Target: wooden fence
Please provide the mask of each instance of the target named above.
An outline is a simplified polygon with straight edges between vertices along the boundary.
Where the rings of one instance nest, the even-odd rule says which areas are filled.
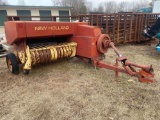
[[[112,40],[116,43],[136,42],[138,42],[148,40],[142,36],[142,33],[146,25],[150,26],[154,24],[160,15],[160,14],[146,14],[140,13],[124,14],[120,13],[118,14],[114,14],[96,15],[80,15],[79,18],[80,22],[85,21],[89,23],[89,25],[92,25],[100,27],[103,33],[109,34]]]
[[[63,21],[71,22],[78,22],[76,21],[83,22],[88,22],[89,25],[97,26],[101,28],[103,34],[104,33],[109,34],[113,42],[117,44],[120,43],[124,43],[135,42],[146,41],[147,39],[142,36],[143,29],[144,29],[146,25],[150,26],[154,24],[160,15],[160,13],[158,14],[154,14],[150,13],[146,14],[142,13],[116,13],[114,14],[110,14],[88,15],[70,16],[7,16],[7,19],[10,20],[21,20],[22,17],[24,20],[29,18],[29,20],[40,20],[41,18],[46,18],[48,21],[47,17],[48,18],[52,21],[59,21],[65,22]]]

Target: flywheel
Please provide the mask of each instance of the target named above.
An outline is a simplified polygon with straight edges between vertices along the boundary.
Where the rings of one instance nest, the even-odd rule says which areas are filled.
[[[109,35],[103,34],[99,37],[99,38],[97,42],[97,48],[100,53],[106,53],[107,52],[109,48],[109,44],[111,41]]]

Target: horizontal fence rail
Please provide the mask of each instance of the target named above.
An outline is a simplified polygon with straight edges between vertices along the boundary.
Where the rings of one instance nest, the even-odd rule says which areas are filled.
[[[113,14],[103,14],[87,15],[69,16],[7,16],[7,20],[10,21],[22,20],[41,21],[48,21],[67,22],[88,22],[89,25],[100,27],[102,31],[102,33],[109,34],[111,38],[112,41],[117,44],[120,43],[124,43],[137,42],[146,41],[147,39],[142,36],[143,28],[144,30],[145,26],[150,26],[154,24],[160,15],[160,13],[154,14],[150,13],[146,14],[142,13],[115,13]]]

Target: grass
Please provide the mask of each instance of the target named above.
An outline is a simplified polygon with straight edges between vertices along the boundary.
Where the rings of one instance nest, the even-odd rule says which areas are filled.
[[[5,62],[5,58],[0,59],[0,119],[5,120],[19,120],[23,119],[30,120],[98,120],[160,120],[160,85],[159,81],[160,71],[160,55],[155,49],[155,45],[148,46],[146,45],[122,45],[117,48],[131,60],[137,63],[141,63],[147,65],[152,64],[154,68],[155,72],[155,77],[157,82],[150,84],[140,83],[136,77],[132,77],[128,75],[119,73],[118,82],[116,80],[114,71],[106,70],[108,69],[97,68],[97,73],[94,67],[90,65],[79,60],[73,61],[68,61],[66,60],[53,63],[46,64],[34,67],[31,71],[29,75],[25,76],[22,72],[18,75],[13,75],[9,72]],[[114,64],[116,56],[112,49],[106,54],[106,61]]]

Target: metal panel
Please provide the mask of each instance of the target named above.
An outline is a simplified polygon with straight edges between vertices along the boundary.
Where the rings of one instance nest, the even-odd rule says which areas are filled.
[[[0,10],[0,26],[4,26],[4,22],[8,20],[6,18],[7,14],[6,10]]]
[[[39,10],[40,18],[41,21],[51,21],[52,20],[51,15],[51,10]]]

